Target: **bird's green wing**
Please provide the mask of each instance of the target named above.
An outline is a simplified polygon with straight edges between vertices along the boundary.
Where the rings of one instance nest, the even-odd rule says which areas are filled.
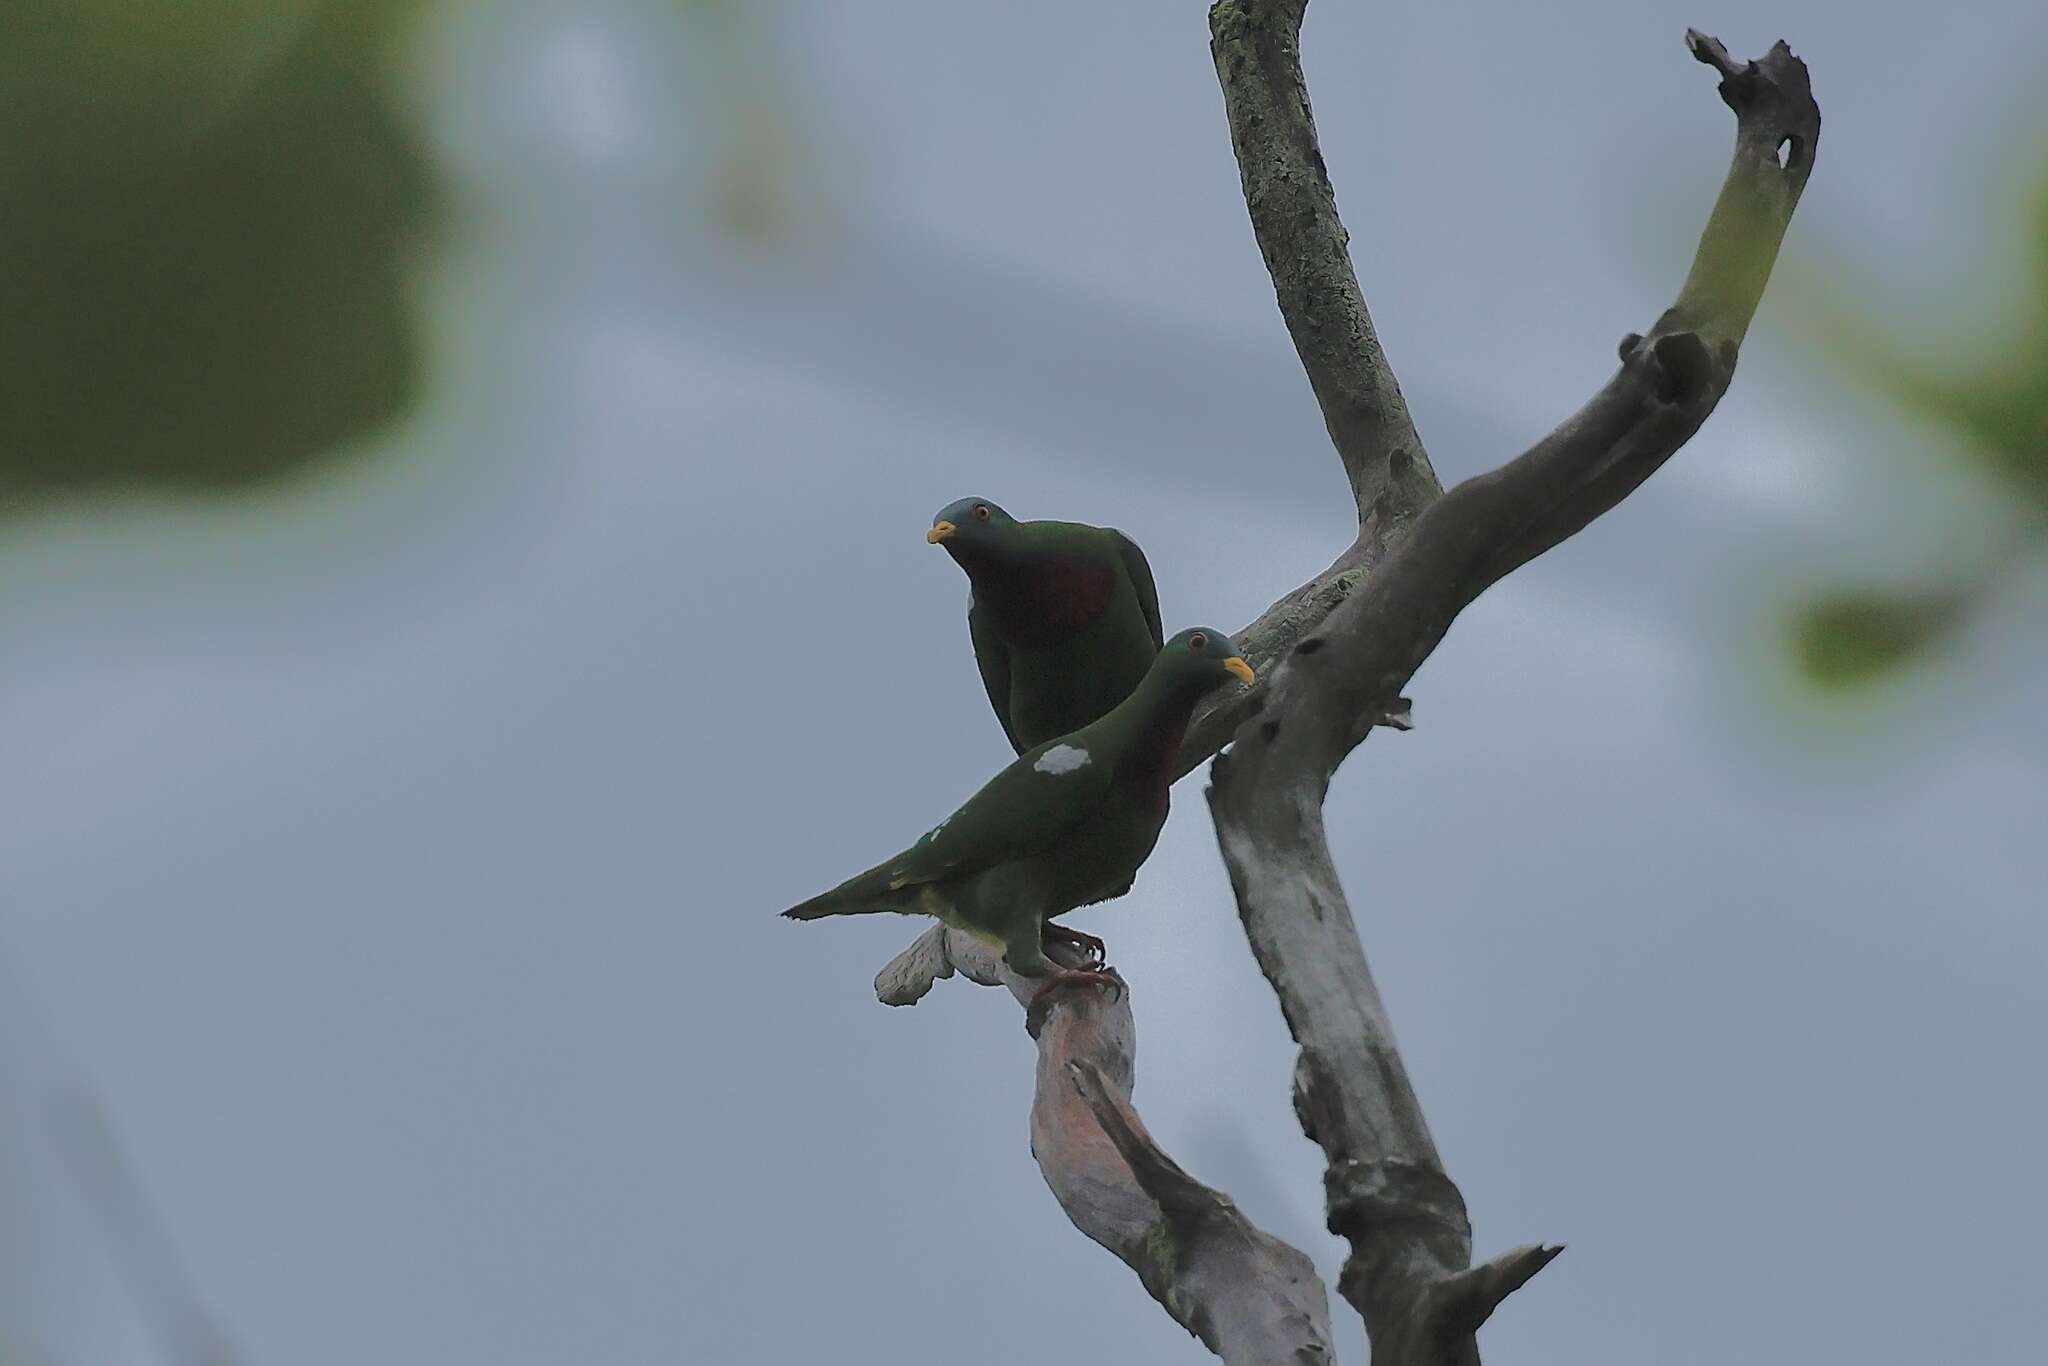
[[[1016,735],[1011,722],[1010,651],[988,616],[970,594],[968,620],[972,645],[980,673],[991,704],[1014,751],[1021,753],[1023,748]]]
[[[1096,757],[1064,737],[1031,750],[1008,765],[954,813],[905,850],[828,891],[783,912],[783,916],[804,921],[833,915],[881,912],[932,913],[918,891],[922,886],[975,875],[1006,863],[1044,854],[1057,847],[1062,837],[1097,811],[1111,789],[1115,764],[1111,756]]]
[[[1002,864],[1046,852],[1097,809],[1109,793],[1115,764],[1108,756],[1096,757],[1066,736],[1026,752],[998,774],[960,808],[895,859],[881,866],[891,889],[973,874]]]
[[[1136,543],[1119,531],[1112,530],[1111,534],[1115,539],[1123,564],[1137,594],[1140,606],[1150,630],[1155,649],[1163,647],[1164,639],[1162,623],[1155,582],[1146,557]]]

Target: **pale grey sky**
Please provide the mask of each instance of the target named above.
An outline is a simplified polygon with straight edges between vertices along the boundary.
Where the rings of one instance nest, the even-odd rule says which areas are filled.
[[[381,459],[275,497],[220,505],[90,505],[11,528],[0,552],[0,1322],[19,1361],[119,1366],[161,1359],[61,1154],[50,1098],[82,1085],[102,1097],[192,1276],[254,1363],[1024,1363],[1162,1361],[1205,1359],[1114,1261],[1069,1229],[1027,1155],[1030,1046],[1008,999],[948,982],[912,1011],[877,1007],[868,980],[917,927],[890,919],[793,927],[773,915],[925,829],[1007,755],[972,673],[958,573],[920,537],[932,509],[972,490],[1020,513],[1114,522],[1149,550],[1169,623],[1246,621],[1344,543],[1347,501],[1243,219],[1198,2],[769,6],[753,39],[692,25],[667,2],[462,6],[412,54],[417,114],[458,188],[456,225],[420,280],[437,387]],[[2038,715],[2048,584],[2038,571],[2001,598],[1946,663],[1839,714],[1800,699],[1771,653],[1771,615],[1804,583],[1938,554],[1996,511],[1805,358],[1800,276],[1925,277],[1885,307],[1904,320],[1944,289],[1966,313],[1997,297],[1999,154],[2023,152],[2048,25],[2031,4],[1635,3],[1374,5],[1316,0],[1304,44],[1323,137],[1369,297],[1441,472],[1456,479],[1504,459],[1581,401],[1669,298],[1725,164],[1731,121],[1679,41],[1690,23],[1753,55],[1782,33],[1811,63],[1827,124],[1817,171],[1733,392],[1699,438],[1623,509],[1477,603],[1414,682],[1419,729],[1361,749],[1332,793],[1332,836],[1427,1113],[1487,1251],[1541,1238],[1571,1249],[1484,1330],[1491,1358],[1519,1363],[2036,1362],[2048,1325],[2036,1271],[2048,1189],[2040,1168],[2048,746]],[[1287,1108],[1291,1045],[1246,954],[1194,777],[1134,895],[1090,915],[1135,987],[1141,1111],[1170,1151],[1334,1272],[1316,1157]],[[734,243],[704,199],[732,89],[785,112],[803,171],[786,245]]]

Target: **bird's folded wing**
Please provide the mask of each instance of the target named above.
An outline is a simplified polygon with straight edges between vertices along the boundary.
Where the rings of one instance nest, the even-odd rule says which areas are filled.
[[[956,811],[886,866],[891,889],[976,873],[1055,848],[1063,836],[1094,814],[1108,795],[1113,776],[1113,761],[1093,754],[1070,736],[1034,748],[1015,760]]]
[[[1140,607],[1149,627],[1155,649],[1163,647],[1164,638],[1162,621],[1155,582],[1146,557],[1136,543],[1119,531],[1111,530],[1110,534],[1114,537],[1122,562],[1138,597]]]
[[[995,628],[988,614],[970,597],[968,621],[972,646],[987,694],[1014,752],[1021,752],[1023,747],[1018,741],[1011,720],[1010,650]]]

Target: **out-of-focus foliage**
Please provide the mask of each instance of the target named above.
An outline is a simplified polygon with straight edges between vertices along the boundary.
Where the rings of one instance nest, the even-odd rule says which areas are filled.
[[[8,0],[0,6],[0,369],[8,395],[0,407],[0,506],[65,490],[114,487],[230,488],[291,473],[403,413],[418,391],[419,363],[407,316],[403,265],[430,207],[426,162],[386,102],[387,54],[419,0]]]
[[[778,80],[772,36],[760,0],[677,0],[691,26],[690,41],[699,54],[708,58],[693,74],[717,89],[723,143],[717,155],[715,201],[721,226],[737,238],[771,242],[789,233],[794,215],[796,139],[786,111],[798,94],[787,80]]]
[[[2018,334],[1986,353],[1990,357],[1968,372],[1942,372],[1905,357],[1898,342],[1861,323],[1841,328],[1835,339],[1837,352],[1905,410],[1944,426],[1954,438],[1942,448],[1952,468],[1995,481],[2013,510],[2013,526],[1989,531],[1993,545],[2009,540],[2024,554],[2048,551],[2048,174],[2042,175],[2028,234],[2032,270]],[[1991,570],[1958,568],[1952,584],[1918,589],[1844,590],[1802,608],[1795,621],[1795,648],[1808,679],[1827,688],[1869,683],[1916,659],[1957,625],[2018,561],[2007,554]]]
[[[1956,594],[1941,593],[1916,596],[1870,592],[1843,592],[1808,605],[1801,615],[1798,643],[1800,663],[1808,678],[1825,687],[1848,687],[1875,680],[1917,655],[1957,621],[1966,601]]]

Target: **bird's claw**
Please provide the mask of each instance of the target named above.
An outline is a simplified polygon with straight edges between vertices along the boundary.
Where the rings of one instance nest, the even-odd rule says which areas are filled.
[[[1033,1005],[1043,1000],[1058,988],[1068,985],[1101,985],[1111,988],[1115,1000],[1122,1000],[1126,990],[1122,979],[1113,969],[1104,968],[1096,969],[1063,969],[1056,974],[1053,979],[1034,993]]]
[[[1085,955],[1090,969],[1098,971],[1106,967],[1106,944],[1101,938],[1048,920],[1044,926],[1044,937],[1049,941],[1063,943],[1080,951]]]

